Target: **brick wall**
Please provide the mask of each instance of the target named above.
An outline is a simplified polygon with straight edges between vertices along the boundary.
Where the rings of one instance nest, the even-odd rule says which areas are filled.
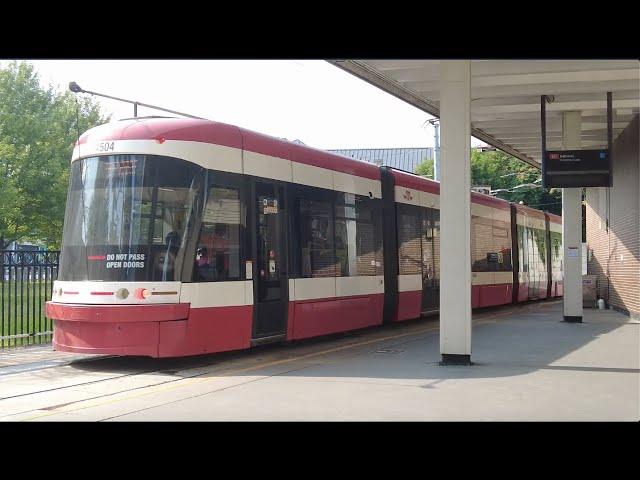
[[[587,243],[591,253],[588,263],[588,273],[598,275],[598,294],[608,302],[612,307],[629,312],[635,317],[640,314],[640,156],[639,148],[640,138],[640,124],[637,114],[633,120],[614,142],[613,151],[613,188],[588,188],[586,196],[586,217]]]

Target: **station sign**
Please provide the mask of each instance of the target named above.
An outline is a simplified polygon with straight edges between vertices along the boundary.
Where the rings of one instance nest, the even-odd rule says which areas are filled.
[[[543,187],[548,188],[607,187],[611,186],[611,173],[609,152],[606,148],[597,150],[574,150],[546,151],[543,160]]]
[[[546,149],[546,103],[553,97],[541,96],[540,111],[541,148],[542,187],[549,188],[612,187],[613,115],[613,97],[612,92],[607,92],[606,102],[607,132],[607,149],[589,150],[570,150],[550,151]]]

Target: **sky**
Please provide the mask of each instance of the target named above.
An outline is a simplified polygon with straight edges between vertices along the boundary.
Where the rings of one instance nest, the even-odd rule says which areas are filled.
[[[67,89],[69,82],[74,81],[84,89],[150,104],[242,127],[262,133],[291,140],[297,139],[310,146],[323,149],[423,147],[434,147],[434,128],[425,122],[432,116],[322,60],[29,60],[36,68],[44,85],[52,84],[60,90]],[[94,96],[102,106],[104,114],[112,114],[112,120],[133,117],[133,105]],[[162,115],[164,113],[139,106],[138,115]],[[473,138],[472,145],[483,144]]]

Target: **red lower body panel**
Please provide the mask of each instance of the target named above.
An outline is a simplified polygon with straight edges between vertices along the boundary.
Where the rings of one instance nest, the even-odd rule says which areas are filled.
[[[289,306],[289,321],[288,339],[300,339],[357,329],[381,324],[384,299],[384,294],[371,295],[291,302]]]
[[[422,304],[422,291],[407,291],[403,292],[399,292],[397,312],[395,321],[401,321],[420,317]]]
[[[529,298],[529,294],[528,290],[529,286],[527,282],[525,282],[519,284],[518,293],[518,302],[524,302],[528,300]]]
[[[498,284],[494,285],[476,285],[472,286],[472,308],[478,308],[508,304],[512,302],[512,284]]]
[[[563,281],[553,281],[552,284],[552,289],[551,296],[554,297],[559,297],[563,296]]]
[[[190,309],[188,304],[160,305],[102,305],[98,306],[59,304],[47,301],[46,308],[47,316],[55,320],[53,344],[55,350],[82,353],[167,357],[191,355],[249,348],[252,324],[252,306],[221,307]]]
[[[547,285],[546,281],[540,283],[539,287],[530,291],[530,287],[529,283],[520,283],[519,286],[518,298],[518,302],[524,302],[530,300],[538,300],[547,298]],[[561,292],[559,295],[554,295],[554,285],[552,284],[551,296],[561,296]]]
[[[133,355],[158,357],[159,322],[152,322],[94,323],[83,321],[65,321],[56,319],[53,340],[54,350],[60,351],[80,353],[126,355]]]
[[[471,291],[471,296],[472,308],[476,308],[503,305],[512,303],[512,284],[483,285],[473,285]],[[400,292],[396,317],[395,321],[400,321],[417,318],[421,316],[422,296],[422,291],[411,291],[409,292]]]
[[[253,306],[243,306],[199,308],[190,310],[188,319],[175,322],[161,322],[159,337],[159,357],[168,357],[211,353],[249,348],[251,339]]]

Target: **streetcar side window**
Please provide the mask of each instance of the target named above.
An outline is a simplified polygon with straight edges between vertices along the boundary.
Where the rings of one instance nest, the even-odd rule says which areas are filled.
[[[472,215],[471,224],[471,229],[473,241],[471,260],[472,260],[472,272],[482,272],[495,271],[495,266],[498,261],[497,254],[494,250],[493,243],[492,219],[480,216]]]
[[[335,277],[338,270],[334,249],[334,232],[332,202],[315,200],[300,197],[298,205],[300,232],[301,266],[301,277]]]
[[[294,205],[292,220],[292,253],[291,276],[304,278],[327,277],[366,276],[383,275],[383,254],[381,214],[380,201],[367,196],[297,185],[291,189],[291,200]]]
[[[527,250],[528,246],[526,241],[524,225],[516,224],[516,233],[518,246],[519,266],[519,271],[524,273],[528,271],[528,257]]]
[[[241,280],[240,257],[241,217],[241,206],[239,190],[235,188],[212,186],[209,190],[203,214],[202,223],[197,245],[192,281],[198,282]]]
[[[556,274],[560,273],[562,270],[562,237],[561,233],[557,232],[551,232],[550,234],[552,247],[551,248],[552,272]]]
[[[398,239],[399,275],[422,274],[422,213],[420,207],[404,204],[397,204],[398,226]]]
[[[472,215],[471,228],[472,226],[472,272],[512,271],[510,224],[504,221],[482,216]]]
[[[336,256],[339,266],[338,276],[371,276],[379,274],[382,263],[382,251],[378,241],[379,233],[376,228],[380,221],[373,201],[363,196],[347,193],[338,193],[335,208],[335,229],[336,235],[335,244]]]
[[[493,233],[493,251],[498,254],[497,261],[494,265],[496,271],[512,271],[512,260],[510,224],[504,221],[494,219],[492,231]]]

